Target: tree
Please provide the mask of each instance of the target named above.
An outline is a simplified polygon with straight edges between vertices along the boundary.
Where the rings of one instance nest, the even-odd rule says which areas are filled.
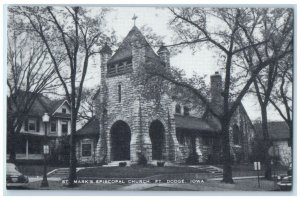
[[[84,124],[96,115],[96,110],[97,110],[95,102],[95,99],[99,92],[97,89],[91,88],[84,88],[82,92],[82,100],[78,114],[78,121],[79,121],[83,124]],[[95,87],[98,88],[99,88],[99,86]]]
[[[233,183],[232,174],[229,135],[229,126],[231,118],[240,104],[242,99],[250,87],[261,70],[283,58],[289,53],[293,52],[292,41],[292,18],[286,20],[286,16],[282,16],[282,22],[287,25],[281,27],[275,31],[268,25],[268,31],[273,34],[266,35],[261,32],[262,19],[263,13],[261,9],[238,9],[234,8],[226,9],[181,8],[168,8],[174,17],[170,21],[170,25],[177,36],[177,45],[189,47],[197,51],[197,48],[203,47],[215,50],[219,54],[221,58],[225,58],[222,68],[224,69],[225,76],[224,87],[222,91],[222,106],[218,109],[214,109],[206,95],[189,83],[177,78],[173,74],[159,68],[151,67],[148,68],[148,80],[152,77],[158,76],[178,86],[183,87],[191,91],[199,99],[204,103],[211,114],[220,121],[222,128],[221,132],[223,157],[224,161],[223,166],[223,182],[229,183]],[[244,70],[246,66],[242,64],[241,56],[244,50],[252,49],[254,52],[253,66],[251,66],[251,74]],[[279,52],[275,52],[268,48],[268,51],[272,51],[269,57],[266,56],[264,47],[269,45],[270,41],[270,37],[276,37],[285,38],[284,41],[274,39]],[[271,23],[273,17],[277,14],[271,10],[267,10],[268,14],[263,16],[268,18],[267,23]],[[214,29],[214,25],[218,25],[218,30]],[[215,24],[209,24],[212,20]],[[168,46],[175,46],[173,44]]]
[[[273,93],[270,99],[270,102],[274,107],[287,124],[289,128],[290,132],[290,136],[289,145],[293,146],[293,116],[292,118],[293,113],[292,100],[293,99],[292,95],[293,85],[292,63],[292,58],[287,58],[280,62],[279,65],[278,80],[276,84],[276,89]]]
[[[18,135],[24,122],[25,118],[29,113],[35,101],[42,93],[51,92],[61,85],[58,83],[56,73],[52,68],[52,64],[49,60],[49,56],[44,45],[32,32],[21,29],[17,26],[17,21],[20,20],[9,14],[8,39],[8,52],[7,56],[8,74],[7,83],[8,89],[7,106],[8,104],[7,115],[7,128],[8,132],[7,145],[10,156],[9,160],[15,163],[16,156],[15,152],[16,146],[16,135]]]
[[[261,71],[253,82],[255,91],[261,110],[262,126],[262,130],[264,141],[263,152],[265,159],[264,158],[265,170],[265,177],[268,179],[272,179],[271,159],[268,153],[268,148],[272,145],[269,137],[268,128],[268,121],[267,108],[271,100],[271,96],[275,86],[278,81],[279,69],[279,65],[286,59],[290,60],[293,58],[287,55],[285,58],[271,64]],[[272,20],[272,24],[267,21],[271,19],[267,16],[268,13],[266,9],[262,11],[261,19],[263,27],[261,31],[264,35],[269,35],[270,29],[274,30],[272,34],[277,36],[270,37],[270,42],[268,46],[264,45],[265,56],[270,59],[270,53],[277,54],[279,50],[277,44],[283,42],[287,38],[282,38],[282,36],[286,37],[290,37],[292,35],[282,35],[281,37],[276,33],[280,26],[283,26],[283,29],[291,29],[290,25],[286,23],[281,23],[282,16],[286,16],[286,21],[290,21],[293,17],[293,13],[288,10],[283,9],[281,10],[277,10],[275,15]],[[248,49],[243,50],[243,55],[245,60],[249,67],[249,72],[250,74],[252,69],[253,63],[253,54],[259,50],[255,48],[246,50]],[[254,33],[253,32],[249,35],[251,38]],[[279,41],[274,42],[275,39]]]
[[[50,56],[56,73],[64,89],[65,95],[71,106],[71,124],[70,147],[70,159],[69,182],[69,186],[74,186],[74,181],[76,178],[76,165],[75,142],[74,135],[76,131],[76,124],[82,96],[83,86],[91,57],[99,53],[99,47],[108,39],[104,33],[105,23],[104,19],[108,9],[105,8],[97,10],[97,14],[94,14],[86,8],[78,7],[48,7],[37,6],[33,7],[25,6],[13,7],[13,12],[25,18],[22,25],[34,31],[44,43]]]

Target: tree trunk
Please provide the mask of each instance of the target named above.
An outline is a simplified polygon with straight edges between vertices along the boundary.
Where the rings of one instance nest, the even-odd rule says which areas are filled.
[[[261,105],[262,124],[263,139],[264,143],[264,147],[263,152],[265,156],[264,164],[265,166],[265,178],[269,180],[273,179],[272,178],[272,172],[271,159],[269,154],[268,151],[271,145],[271,144],[268,131],[267,111],[266,105]]]
[[[73,98],[71,104],[71,126],[70,143],[70,157],[69,174],[69,186],[72,187],[75,185],[74,182],[75,179],[76,181],[76,153],[75,140],[76,124],[76,115],[75,102],[75,98]]]
[[[227,120],[222,120],[222,143],[223,161],[223,178],[222,182],[227,183],[233,183],[232,175],[231,160],[230,148],[229,131],[229,121]]]
[[[9,162],[14,163],[15,163],[16,159],[16,155],[15,150],[16,146],[14,130],[12,123],[12,120],[10,119],[8,119],[8,124],[7,122],[8,127],[7,142],[8,147],[7,147],[9,154]]]

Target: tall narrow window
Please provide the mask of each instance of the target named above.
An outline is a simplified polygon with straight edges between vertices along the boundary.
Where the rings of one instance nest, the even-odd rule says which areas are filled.
[[[62,131],[62,133],[67,134],[68,132],[68,121],[62,121],[61,125]]]
[[[118,100],[120,104],[121,102],[121,85],[118,85]]]
[[[233,128],[232,133],[233,131],[233,140],[234,144],[240,144],[240,134],[239,127],[236,125],[234,125]]]
[[[189,108],[185,106],[184,107],[184,116],[189,116]]]
[[[56,120],[53,120],[53,122],[52,120],[50,124],[51,128],[50,126],[51,130],[50,128],[51,132],[56,132],[56,128],[57,124],[56,126]]]
[[[30,119],[28,123],[29,123],[29,131],[36,131],[36,120]]]
[[[181,113],[181,106],[178,104],[176,104],[175,111],[178,115],[179,114]]]

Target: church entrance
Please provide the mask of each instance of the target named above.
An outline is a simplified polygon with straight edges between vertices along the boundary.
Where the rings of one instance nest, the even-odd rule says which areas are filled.
[[[163,150],[165,143],[165,130],[163,124],[158,120],[156,120],[151,123],[149,130],[150,137],[152,145],[152,160],[162,160],[163,158]]]
[[[126,122],[120,120],[116,122],[115,122],[112,127],[110,132],[111,140],[111,160],[113,161],[130,160],[130,147],[131,133],[130,128]]]

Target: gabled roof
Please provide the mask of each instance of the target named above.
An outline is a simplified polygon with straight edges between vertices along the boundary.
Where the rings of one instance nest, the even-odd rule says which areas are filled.
[[[287,124],[283,121],[276,121],[274,122],[268,122],[268,130],[270,138],[270,139],[275,140],[286,140],[290,138],[289,128]],[[262,127],[261,123],[258,123],[254,125],[258,138],[262,139],[263,138]]]
[[[116,62],[124,60],[132,57],[132,45],[136,43],[137,40],[141,45],[145,47],[145,50],[146,58],[159,59],[160,59],[158,55],[154,52],[149,43],[148,43],[143,35],[139,29],[135,26],[129,31],[129,32],[125,38],[122,43],[108,62],[108,64],[112,64]]]
[[[51,100],[51,99],[47,97],[42,94],[35,94],[37,95],[35,100],[29,112],[28,113],[29,116],[43,116],[44,114],[45,113],[49,113],[47,114],[51,115],[67,100],[63,99]],[[64,116],[57,116],[55,115],[57,117],[61,117],[68,118],[71,116],[68,114],[64,114]],[[25,93],[24,91],[23,93]],[[22,93],[21,94],[22,96]]]
[[[206,133],[215,133],[219,131],[219,127],[218,129],[215,123],[214,125],[215,122],[211,122],[211,121],[195,117],[189,116],[175,115],[175,122],[176,128],[187,129],[201,132]]]
[[[100,123],[98,119],[94,117],[92,117],[82,128],[77,131],[76,130],[76,135],[82,135],[80,136],[89,135],[95,135],[95,136],[99,135],[100,124],[98,123]]]

